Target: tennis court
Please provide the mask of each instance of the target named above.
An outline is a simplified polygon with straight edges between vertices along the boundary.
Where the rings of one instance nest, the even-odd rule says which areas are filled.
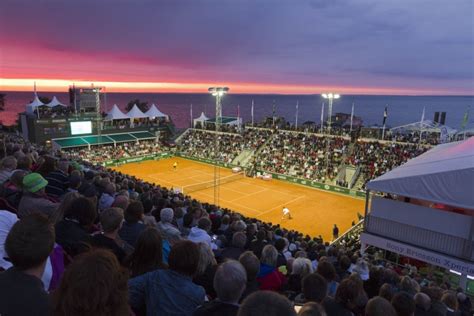
[[[242,176],[229,183],[225,183],[220,186],[220,206],[237,211],[247,216],[257,218],[290,229],[295,229],[303,233],[313,236],[323,235],[324,240],[332,240],[332,226],[337,223],[341,233],[350,228],[352,220],[357,222],[357,212],[363,214],[364,204],[363,200],[342,195],[313,189],[299,185],[276,180],[266,181]],[[167,187],[180,188],[184,187],[185,194],[187,186],[212,181],[214,177],[214,166],[185,159],[175,157],[158,161],[146,161],[139,163],[132,163],[112,168],[123,173],[135,176],[144,180]],[[214,188],[207,188],[189,193],[189,195],[199,200],[214,203]],[[292,219],[282,219],[282,207],[290,208]],[[222,178],[232,176],[232,171],[221,167],[220,174]],[[178,162],[178,170],[173,170],[173,162]]]

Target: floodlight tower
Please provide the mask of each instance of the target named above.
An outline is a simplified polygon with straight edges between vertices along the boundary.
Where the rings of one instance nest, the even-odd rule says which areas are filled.
[[[224,95],[228,93],[229,89],[228,87],[212,87],[208,89],[208,90],[211,95],[216,97],[215,113],[215,130],[216,132],[215,137],[214,160],[215,158],[214,173],[214,204],[219,207],[220,191],[220,169],[218,165],[218,161],[220,150],[219,141],[219,137],[218,133],[220,129],[222,122],[222,99]]]
[[[340,97],[340,95],[339,94],[327,93],[328,94],[324,93],[322,95],[323,98],[328,99],[328,131],[329,135],[331,131],[332,115],[332,111],[333,101],[335,99],[339,99]]]

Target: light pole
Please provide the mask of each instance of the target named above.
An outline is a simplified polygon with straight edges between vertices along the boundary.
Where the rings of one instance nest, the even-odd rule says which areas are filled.
[[[214,158],[215,162],[214,167],[214,203],[217,207],[219,205],[220,185],[220,169],[218,165],[218,156],[220,151],[219,144],[219,137],[218,132],[220,131],[220,127],[222,123],[222,99],[224,95],[228,93],[229,89],[228,87],[212,87],[208,89],[208,90],[211,95],[216,97],[215,114],[216,112],[215,119],[215,132],[216,130],[215,139]]]
[[[335,99],[339,99],[340,97],[340,95],[339,94],[327,93],[328,94],[324,93],[322,95],[323,98],[328,99],[328,131],[329,135],[331,131],[332,115],[332,110],[333,100]]]

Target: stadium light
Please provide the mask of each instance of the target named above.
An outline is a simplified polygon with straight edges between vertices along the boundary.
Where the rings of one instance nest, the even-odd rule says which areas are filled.
[[[332,115],[332,111],[333,101],[335,99],[339,99],[340,97],[340,95],[339,94],[327,93],[329,94],[323,93],[322,96],[324,99],[328,99],[328,131],[329,135],[331,131]]]
[[[216,97],[216,110],[215,125],[216,131],[218,131],[222,120],[222,97],[226,94],[228,93],[229,89],[228,87],[210,87],[208,90],[211,95]]]

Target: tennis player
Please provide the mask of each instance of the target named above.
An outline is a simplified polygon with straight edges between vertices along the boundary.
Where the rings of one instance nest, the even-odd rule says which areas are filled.
[[[179,163],[175,162],[174,161],[173,166],[174,171],[176,171],[178,166],[178,164]]]
[[[287,207],[285,207],[282,209],[283,215],[282,219],[286,218],[291,219],[292,219],[292,217],[290,211]]]

